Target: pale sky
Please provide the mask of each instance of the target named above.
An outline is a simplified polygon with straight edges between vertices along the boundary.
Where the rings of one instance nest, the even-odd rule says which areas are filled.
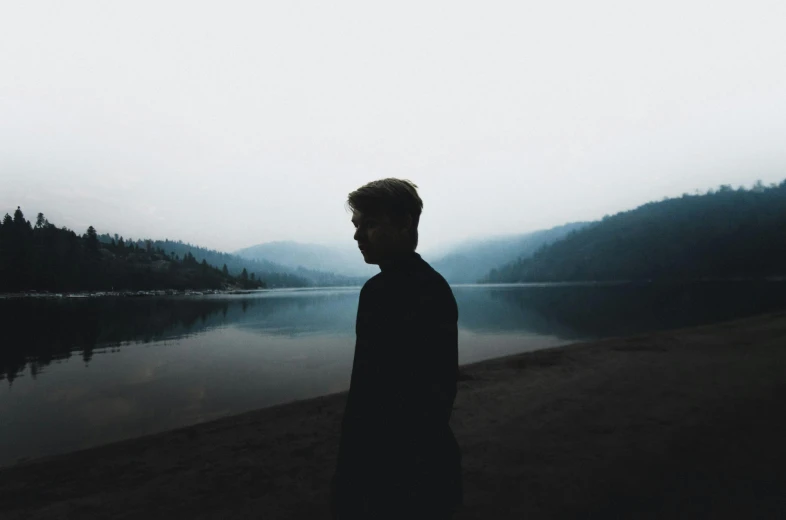
[[[343,205],[348,192],[371,180],[392,175],[418,183],[425,206],[420,228],[421,252],[465,238],[530,231],[579,220],[592,220],[654,200],[716,186],[778,182],[786,177],[786,1],[648,1],[377,2],[271,1],[267,2],[67,1],[11,0],[0,3],[0,215],[21,205],[29,220],[42,211],[52,222],[83,232],[87,226],[127,236],[179,239],[226,251],[274,240],[326,243],[352,242],[353,229]]]

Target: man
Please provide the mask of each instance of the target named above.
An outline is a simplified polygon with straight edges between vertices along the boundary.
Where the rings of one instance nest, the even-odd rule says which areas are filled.
[[[451,289],[443,277],[415,252],[418,241],[417,229],[423,205],[413,183],[397,179],[383,179],[368,184],[349,194],[348,203],[356,230],[354,237],[366,263],[379,265],[381,272],[366,282],[360,293],[356,327],[356,344],[349,392],[343,419],[338,461],[331,492],[331,510],[334,519],[447,519],[462,501],[461,454],[449,423],[456,392],[458,365],[457,340],[457,305]]]

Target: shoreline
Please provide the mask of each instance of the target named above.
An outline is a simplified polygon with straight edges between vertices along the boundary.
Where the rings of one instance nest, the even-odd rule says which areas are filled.
[[[462,451],[465,501],[455,518],[572,518],[584,516],[673,518],[677,517],[776,517],[786,514],[786,441],[786,419],[782,413],[786,392],[786,311],[732,322],[561,346],[463,365],[451,424]],[[328,490],[334,468],[346,392],[282,404],[208,422],[79,451],[34,459],[1,468],[0,515],[4,518],[211,518],[220,517],[327,518]]]
[[[143,298],[177,296],[231,295],[239,295],[254,294],[266,292],[328,289],[359,288],[361,286],[317,286],[313,287],[280,287],[253,289],[225,289],[181,290],[169,289],[165,290],[113,291],[71,292],[62,292],[58,293],[46,292],[0,293],[0,299],[44,299],[51,300],[97,298],[111,297],[122,298]]]
[[[352,285],[291,287],[271,287],[255,289],[167,289],[128,291],[80,291],[72,292],[26,291],[15,293],[0,293],[0,300],[29,298],[36,299],[75,299],[105,297],[140,297],[173,296],[227,295],[240,294],[254,294],[263,292],[320,290],[333,289],[360,289],[362,285]],[[744,277],[710,278],[700,278],[687,280],[675,279],[654,280],[650,279],[634,280],[559,281],[537,282],[451,283],[450,287],[562,287],[585,286],[609,286],[639,284],[669,284],[767,282],[786,282],[786,275],[782,276]]]
[[[247,294],[267,289],[247,290],[249,289],[214,289],[194,290],[190,289],[186,290],[167,289],[165,290],[114,291],[87,291],[65,292],[51,292],[47,291],[35,292],[7,293],[0,293],[0,299],[23,299],[27,298],[36,299],[78,299],[91,298],[114,297],[132,298],[143,297],[178,296],[196,296],[216,294]]]

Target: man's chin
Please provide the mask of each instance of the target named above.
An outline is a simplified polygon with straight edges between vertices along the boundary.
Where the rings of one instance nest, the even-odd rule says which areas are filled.
[[[361,251],[361,253],[365,262],[365,263],[374,265],[378,264],[378,263],[374,257],[369,253],[365,251]]]

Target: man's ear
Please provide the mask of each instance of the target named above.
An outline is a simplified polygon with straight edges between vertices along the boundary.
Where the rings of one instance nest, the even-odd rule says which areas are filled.
[[[410,231],[412,230],[413,220],[411,215],[407,214],[403,223],[403,229]]]

